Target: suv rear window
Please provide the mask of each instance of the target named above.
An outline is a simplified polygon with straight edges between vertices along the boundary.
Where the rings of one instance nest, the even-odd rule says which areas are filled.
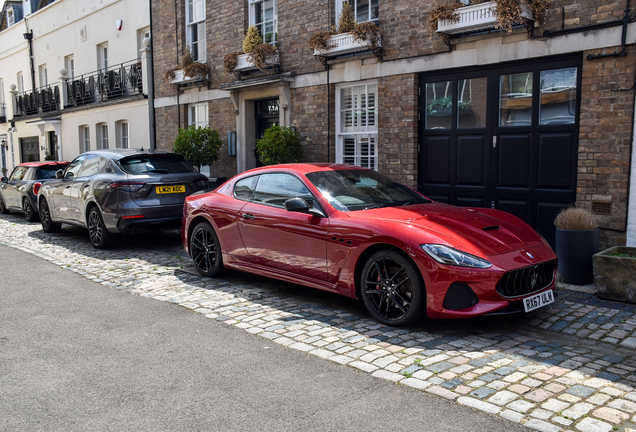
[[[127,174],[134,175],[149,174],[156,173],[160,174],[183,173],[187,173],[196,172],[194,168],[180,155],[167,155],[159,154],[157,155],[144,155],[132,156],[124,158],[119,161],[121,167]]]

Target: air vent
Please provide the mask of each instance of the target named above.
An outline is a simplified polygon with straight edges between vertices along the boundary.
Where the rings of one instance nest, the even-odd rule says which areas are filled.
[[[483,227],[482,230],[487,231],[499,229],[499,226],[486,226],[488,227]]]
[[[611,215],[612,213],[612,203],[610,202],[604,202],[594,201],[591,205],[591,212],[596,215]]]

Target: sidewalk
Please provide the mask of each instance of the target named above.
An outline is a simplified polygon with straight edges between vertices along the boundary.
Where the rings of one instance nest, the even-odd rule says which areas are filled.
[[[558,287],[559,295],[551,308],[526,316],[488,317],[467,321],[428,321],[417,327],[398,329],[379,324],[370,318],[358,302],[326,293],[255,276],[231,272],[223,278],[202,278],[193,270],[174,233],[155,237],[137,245],[134,239],[124,239],[120,250],[102,251],[94,250],[82,231],[70,228],[55,236],[43,234],[38,224],[14,223],[16,217],[0,216],[0,237],[2,244],[28,252],[103,285],[178,305],[282,345],[364,371],[374,376],[434,394],[541,431],[603,431],[636,429],[636,336],[636,309],[634,305],[597,300],[588,290],[566,286]]]

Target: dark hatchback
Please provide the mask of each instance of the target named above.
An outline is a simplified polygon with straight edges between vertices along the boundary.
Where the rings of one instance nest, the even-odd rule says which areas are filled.
[[[43,230],[50,233],[59,231],[63,223],[87,228],[93,246],[100,249],[108,247],[116,234],[129,234],[149,230],[180,228],[185,197],[193,193],[208,188],[208,178],[198,172],[180,155],[159,150],[127,149],[91,151],[81,154],[68,165],[65,170],[56,172],[56,179],[41,186],[38,197],[39,212]]]
[[[48,162],[33,162],[23,163],[15,167],[9,177],[2,177],[0,180],[0,213],[6,214],[12,211],[22,212],[27,220],[31,222],[38,220],[37,201],[36,199],[39,189],[44,181],[54,179],[56,171],[63,169],[68,165],[68,162],[58,161],[52,161]]]

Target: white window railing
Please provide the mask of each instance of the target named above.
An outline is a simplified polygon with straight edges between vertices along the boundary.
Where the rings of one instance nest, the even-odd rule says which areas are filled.
[[[459,18],[459,21],[455,22],[448,20],[440,20],[438,23],[438,28],[437,32],[451,34],[460,33],[491,28],[495,27],[498,22],[494,9],[497,3],[496,1],[492,1],[485,3],[462,7],[455,11]],[[532,14],[528,8],[522,5],[522,17],[527,18],[532,18]]]

